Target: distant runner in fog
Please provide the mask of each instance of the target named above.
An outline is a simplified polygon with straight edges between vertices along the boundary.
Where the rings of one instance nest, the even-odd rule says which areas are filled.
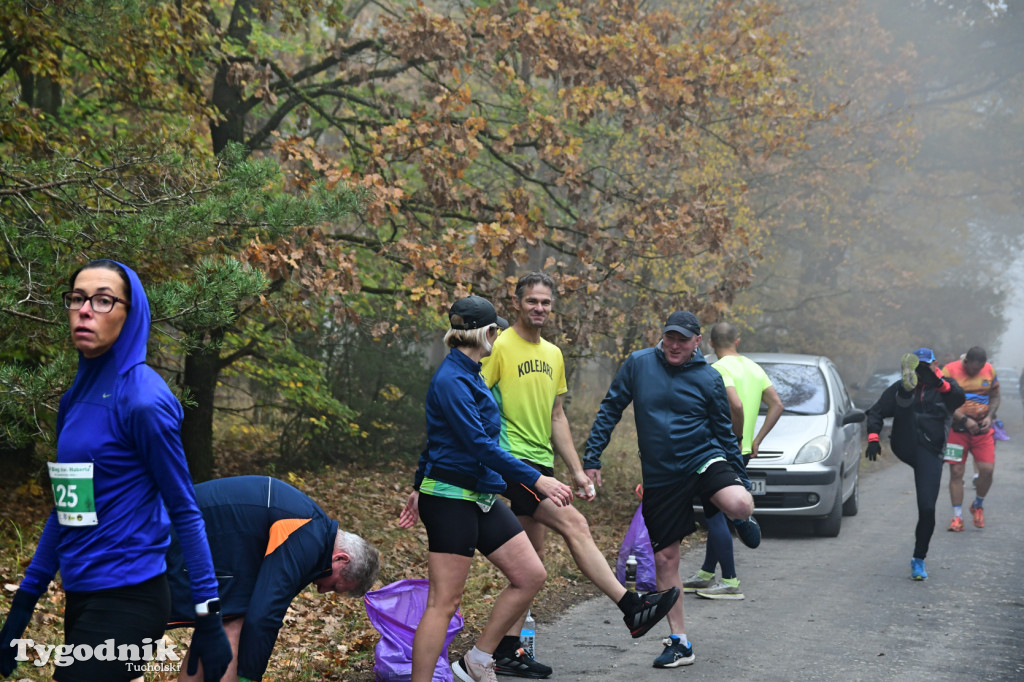
[[[963,494],[963,478],[967,452],[972,455],[978,474],[976,485],[976,496],[970,507],[975,527],[983,528],[985,524],[983,509],[983,502],[992,484],[995,459],[995,442],[992,427],[1000,403],[999,384],[995,370],[987,360],[987,354],[983,348],[976,346],[970,349],[963,358],[947,364],[943,369],[943,375],[956,379],[965,392],[966,401],[956,413],[948,437],[949,444],[959,448],[957,461],[951,460],[949,489],[954,516],[949,527],[950,531],[963,532],[962,508]]]
[[[911,579],[927,580],[925,561],[935,524],[936,508],[942,473],[944,449],[952,413],[964,403],[964,393],[954,380],[943,377],[931,349],[922,348],[903,356],[901,378],[888,387],[877,401],[867,412],[868,445],[864,456],[875,462],[881,451],[879,436],[886,418],[893,418],[890,440],[892,450],[899,459],[913,468],[918,510],[914,549],[911,561]]]

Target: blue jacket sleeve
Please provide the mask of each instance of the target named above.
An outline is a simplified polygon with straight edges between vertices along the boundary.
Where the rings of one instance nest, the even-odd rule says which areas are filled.
[[[477,380],[460,377],[448,383],[437,394],[437,403],[466,452],[473,453],[484,465],[500,474],[506,479],[532,486],[540,476],[539,472],[521,461],[500,447],[494,438],[488,435],[483,425],[469,381]],[[487,390],[481,379],[481,390]]]
[[[193,603],[199,603],[218,596],[213,564],[202,516],[199,509],[180,438],[182,414],[181,407],[165,385],[148,392],[145,400],[133,400],[129,403],[128,422],[129,432],[139,448],[142,461],[150,472],[159,490],[166,509],[179,538],[192,589]]]
[[[602,401],[585,445],[585,453],[583,465],[585,469],[601,469],[600,457],[609,442],[610,438],[624,411],[633,400],[632,384],[634,360],[632,354],[624,363],[615,376],[606,395]]]
[[[59,526],[56,516],[56,509],[53,507],[46,522],[35,552],[20,587],[30,594],[37,597],[47,590],[49,584],[54,578],[59,568],[59,558],[57,554],[57,546],[59,539]],[[69,394],[65,392],[60,399],[57,417],[57,426],[56,433],[61,433]]]
[[[59,564],[56,548],[59,539],[58,526],[55,509],[52,509],[44,527],[43,531],[30,564],[26,570],[25,576],[19,588],[33,596],[38,597],[45,591],[57,572]]]
[[[319,531],[320,525],[312,521],[290,533],[289,538],[262,560],[245,616],[238,647],[238,675],[253,680],[260,680],[265,672],[284,618],[291,602],[309,582],[309,577],[317,572],[320,560],[324,553],[326,540]]]

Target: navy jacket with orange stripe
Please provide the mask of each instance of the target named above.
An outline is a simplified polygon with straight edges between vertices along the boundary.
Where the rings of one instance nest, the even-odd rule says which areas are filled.
[[[226,618],[241,616],[245,617],[238,649],[238,675],[258,681],[265,671],[288,606],[297,594],[314,580],[331,574],[332,556],[339,523],[330,519],[311,498],[287,483],[266,476],[241,476],[213,480],[195,486],[196,497],[204,519],[217,579],[222,615]],[[196,617],[187,575],[177,538],[173,536],[167,559],[172,601],[171,627],[191,625]]]

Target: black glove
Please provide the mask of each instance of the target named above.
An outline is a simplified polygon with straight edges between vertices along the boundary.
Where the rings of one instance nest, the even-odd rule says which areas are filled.
[[[233,658],[233,653],[222,624],[222,620],[220,614],[212,614],[197,617],[189,652],[187,671],[187,675],[194,675],[201,661],[203,666],[203,677],[205,682],[218,682],[227,670]]]
[[[18,650],[10,643],[15,639],[20,639],[31,619],[38,597],[31,595],[19,589],[12,600],[11,607],[4,625],[0,632],[0,676],[7,677],[14,671],[18,663],[15,659]]]
[[[937,374],[935,369],[926,363],[920,363],[915,370],[918,377],[919,384],[925,387],[936,388],[942,384],[942,377]]]
[[[866,458],[873,462],[877,459],[881,452],[881,447],[879,441],[872,441],[868,443],[865,454]]]

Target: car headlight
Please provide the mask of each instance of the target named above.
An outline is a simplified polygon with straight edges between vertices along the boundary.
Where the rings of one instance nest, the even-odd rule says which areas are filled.
[[[821,461],[825,459],[829,456],[831,449],[831,440],[826,436],[818,436],[809,441],[801,447],[794,461],[795,464],[810,463]]]

